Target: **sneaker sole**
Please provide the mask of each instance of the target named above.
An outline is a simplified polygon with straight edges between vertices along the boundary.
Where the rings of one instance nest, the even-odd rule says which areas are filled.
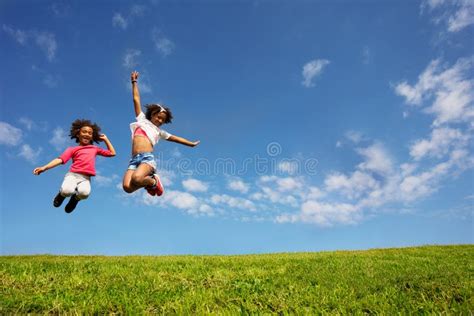
[[[164,191],[163,185],[161,184],[161,180],[159,176],[156,174],[154,174],[155,179],[157,183],[155,187],[155,192],[157,196],[159,196],[163,195]]]

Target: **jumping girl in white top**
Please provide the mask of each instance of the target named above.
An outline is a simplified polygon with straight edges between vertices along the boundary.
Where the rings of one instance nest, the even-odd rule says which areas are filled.
[[[132,88],[134,107],[137,121],[130,124],[130,128],[132,133],[132,157],[129,163],[128,169],[125,173],[123,179],[123,188],[125,192],[130,193],[144,187],[150,195],[156,196],[160,196],[165,192],[159,177],[156,173],[156,164],[153,154],[153,148],[160,139],[163,139],[192,147],[199,145],[200,141],[193,142],[181,137],[174,136],[159,128],[164,124],[171,123],[173,117],[169,108],[158,104],[152,104],[146,105],[147,110],[145,114],[142,112],[138,86],[138,72],[134,71],[131,75]]]

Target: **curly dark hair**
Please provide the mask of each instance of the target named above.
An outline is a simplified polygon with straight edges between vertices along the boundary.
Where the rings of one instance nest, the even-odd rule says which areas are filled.
[[[166,111],[166,119],[164,122],[164,124],[172,123],[173,116],[171,111],[168,107],[158,104],[148,104],[144,106],[146,107],[146,113],[145,115],[148,120],[151,120],[151,118],[154,113],[163,109]]]
[[[72,123],[69,135],[71,139],[75,139],[77,144],[78,142],[79,144],[79,139],[77,135],[82,127],[87,126],[91,127],[93,130],[93,142],[99,143],[100,141],[100,137],[99,139],[101,128],[95,123],[93,123],[89,120],[81,119],[77,119]]]

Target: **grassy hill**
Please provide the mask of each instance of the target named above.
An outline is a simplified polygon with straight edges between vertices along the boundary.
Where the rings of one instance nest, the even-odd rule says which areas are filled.
[[[303,314],[326,313],[442,313],[471,315],[474,311],[474,245],[431,246],[395,249],[379,249],[375,250],[233,256],[133,256],[119,257],[85,256],[0,256],[0,314],[21,313],[162,313],[197,314],[210,313],[294,313]]]

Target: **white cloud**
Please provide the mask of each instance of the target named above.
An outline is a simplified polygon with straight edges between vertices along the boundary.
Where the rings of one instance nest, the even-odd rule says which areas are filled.
[[[250,195],[250,198],[253,200],[259,200],[257,201],[264,199],[265,197],[265,195],[261,192],[255,192]]]
[[[438,79],[440,82],[440,88],[432,92],[436,95],[435,100],[431,107],[426,110],[430,113],[432,113],[437,117],[433,124],[436,126],[446,123],[468,121],[472,122],[474,118],[474,83],[472,79],[468,79],[467,76],[472,75],[474,57],[467,59],[459,59],[454,66],[439,74]]]
[[[430,10],[440,6],[441,5],[447,1],[448,0],[426,0],[421,3],[421,8],[424,9],[424,7],[428,6]]]
[[[404,177],[413,173],[418,167],[418,165],[411,163],[404,163],[400,165],[400,168],[402,176],[404,176]]]
[[[59,127],[58,127],[53,130],[53,136],[50,140],[49,143],[58,151],[64,151],[69,143],[69,136],[67,136],[67,132],[63,129]]]
[[[427,140],[427,139],[418,140],[411,146],[410,151],[410,155],[417,161],[421,159],[426,156],[440,158],[448,153],[450,149],[455,148],[463,147],[467,144],[469,137],[465,135],[458,129],[454,129],[445,127],[447,128],[437,128],[433,129],[431,134],[431,138]]]
[[[70,14],[71,8],[70,6],[63,3],[53,3],[50,7],[55,16],[60,17],[66,17]]]
[[[169,207],[171,206],[181,210],[183,210],[190,214],[197,215],[203,214],[204,215],[213,215],[213,210],[211,207],[195,196],[189,193],[176,190],[165,190],[164,194],[158,198],[151,196],[144,191],[139,197],[146,205],[158,205],[161,207]]]
[[[164,169],[159,169],[158,172],[162,185],[165,186],[165,190],[167,186],[171,186],[173,184],[173,180],[176,178],[176,174],[173,171]]]
[[[12,37],[16,41],[20,44],[22,45],[26,45],[28,39],[28,35],[27,32],[19,29],[16,30],[9,26],[4,24],[2,27],[5,32]]]
[[[364,64],[369,64],[369,63],[371,60],[371,55],[372,55],[371,51],[368,46],[365,46],[362,51],[362,60]]]
[[[36,163],[38,158],[42,151],[42,148],[39,148],[35,150],[29,145],[27,144],[23,144],[20,148],[19,156],[23,158],[32,163]]]
[[[422,97],[421,93],[416,87],[412,87],[406,82],[402,82],[398,84],[397,84],[395,88],[396,93],[401,96],[405,97],[407,103],[413,105],[419,105],[421,102],[421,97]]]
[[[123,58],[123,66],[129,69],[133,69],[134,68],[139,64],[137,60],[140,55],[141,55],[141,51],[136,49],[127,49],[127,50]]]
[[[344,203],[321,203],[313,201],[306,201],[301,207],[302,212],[301,216],[303,216],[308,221],[313,221],[318,224],[324,226],[330,226],[334,224],[353,224],[357,223],[360,219],[360,215],[355,206],[350,204]]]
[[[326,177],[325,182],[326,190],[330,192],[335,191],[340,192],[348,198],[351,199],[358,198],[365,193],[370,190],[376,189],[380,184],[369,174],[359,171],[354,171],[350,177],[338,172],[334,172]]]
[[[258,180],[262,183],[267,183],[274,182],[273,187],[276,185],[277,190],[281,192],[284,192],[297,190],[303,187],[304,183],[301,177],[287,177],[267,176],[263,176]]]
[[[213,208],[195,196],[189,193],[176,190],[168,190],[159,198],[151,196],[145,192],[141,196],[143,202],[148,205],[160,205],[160,207],[169,207],[171,206],[184,211],[189,214],[196,215],[205,215],[212,216],[214,212]]]
[[[311,186],[310,188],[309,186],[308,192],[304,195],[305,200],[317,200],[326,196],[326,192],[325,192],[317,187],[315,187]]]
[[[39,73],[43,76],[43,80],[42,81],[46,86],[50,88],[54,88],[58,86],[59,82],[61,81],[61,77],[59,75],[55,74],[48,73],[48,72],[35,65],[34,64],[31,68],[34,72],[38,72]]]
[[[57,47],[57,43],[55,39],[55,35],[51,33],[47,32],[35,32],[35,42],[46,55],[47,59],[50,61],[54,60],[56,53]]]
[[[261,187],[262,192],[261,193],[261,199],[263,199],[267,202],[269,201],[273,203],[288,205],[295,207],[298,205],[298,200],[291,194],[293,193],[298,194],[300,193],[299,189],[298,191],[289,193],[290,192],[285,192],[274,190],[272,188],[264,186],[265,187]],[[258,197],[254,195],[253,195],[253,197]]]
[[[470,25],[474,23],[474,2],[471,0],[463,0],[465,1],[460,1],[461,5],[457,11],[453,15],[449,17],[448,22],[448,31],[453,32],[457,32]]]
[[[224,194],[221,195],[215,194],[210,198],[211,203],[216,204],[216,205],[223,204],[228,206],[232,208],[235,208],[250,211],[255,211],[257,210],[255,205],[252,201],[242,198],[238,197],[234,197]]]
[[[329,192],[336,191],[344,194],[354,202],[346,203],[338,201],[329,201],[325,196],[325,192],[318,189],[314,191],[315,196],[305,195],[301,204],[300,213],[283,213],[276,217],[276,222],[300,222],[311,223],[322,226],[356,224],[369,215],[371,210],[375,212],[380,212],[380,207],[392,203],[411,203],[427,196],[438,190],[441,182],[455,171],[474,167],[474,158],[470,157],[467,150],[454,150],[447,161],[438,164],[426,170],[415,173],[417,165],[407,163],[400,165],[400,172],[394,172],[386,176],[383,183],[377,181],[366,174],[362,174],[357,170],[349,177],[340,173],[335,173],[326,178],[326,188]]]
[[[299,177],[288,177],[266,176],[261,176],[257,182],[257,186],[260,188],[261,192],[255,192],[250,197],[255,200],[263,201],[287,205],[293,206],[294,207],[298,205],[298,201],[294,195],[299,196],[301,195],[305,185],[303,179]]]
[[[15,146],[19,145],[22,139],[23,134],[21,130],[5,122],[0,121],[0,145]]]
[[[451,152],[448,160],[437,164],[432,167],[415,173],[420,168],[417,164],[409,163],[401,164],[398,168],[393,167],[397,172],[388,173],[376,179],[371,175],[361,170],[356,170],[348,176],[339,172],[331,173],[325,180],[325,190],[310,186],[308,190],[303,189],[303,194],[300,195],[301,199],[291,206],[295,207],[300,206],[299,212],[293,213],[289,212],[276,214],[276,222],[297,222],[310,223],[322,226],[356,224],[368,216],[381,212],[383,206],[388,206],[392,203],[412,203],[437,191],[444,180],[455,174],[474,167],[474,157],[470,156],[468,151],[464,149],[456,149]],[[275,203],[282,198],[281,192],[264,187],[261,193],[254,197],[260,200],[267,200]],[[329,195],[325,192],[332,193],[338,193],[351,200],[351,204],[341,201],[334,194]],[[266,181],[275,181],[269,176]],[[303,187],[308,187],[307,183]]]
[[[245,194],[246,193],[249,191],[249,185],[240,179],[235,179],[228,181],[227,187],[232,190],[235,191],[237,191]]]
[[[405,198],[405,200],[409,201],[414,200],[427,195],[435,191],[436,187],[430,182],[434,175],[432,172],[425,172],[415,176],[409,176],[404,179],[400,184],[400,189],[401,193]]]
[[[439,69],[440,60],[437,59],[430,62],[430,63],[423,73],[418,77],[418,82],[415,86],[411,86],[405,81],[402,82],[396,85],[395,92],[399,95],[405,97],[406,102],[411,105],[420,105],[426,92],[434,89],[438,85],[438,81],[435,72]]]
[[[324,226],[356,223],[366,217],[372,212],[377,213],[381,211],[381,207],[396,203],[412,203],[424,198],[437,191],[446,179],[450,178],[463,171],[474,167],[474,159],[466,147],[468,138],[452,128],[438,131],[433,131],[432,136],[427,145],[417,151],[419,157],[425,155],[442,156],[449,155],[449,159],[429,167],[421,168],[417,163],[407,162],[395,167],[391,158],[381,144],[377,143],[369,147],[357,150],[364,158],[364,162],[357,165],[356,170],[349,175],[338,172],[334,172],[325,178],[325,190],[316,189],[302,195],[301,208],[300,212],[295,214],[287,213],[281,214],[275,219],[279,222],[306,222]],[[325,191],[338,193],[353,201],[349,204],[338,201],[331,201],[334,195],[327,196]],[[266,183],[275,182],[275,177],[265,177]],[[269,194],[264,192],[260,198],[268,198]],[[371,172],[378,174],[376,179]],[[312,197],[310,193],[315,193]]]
[[[312,187],[303,181],[300,193],[292,207],[301,206],[295,213],[287,210],[276,215],[276,222],[298,222],[311,223],[321,226],[355,224],[368,217],[391,208],[402,209],[438,191],[444,183],[468,169],[474,168],[474,158],[470,152],[469,142],[474,128],[474,99],[472,73],[474,57],[460,59],[452,66],[443,65],[440,60],[433,60],[419,76],[414,86],[402,81],[394,88],[396,94],[403,96],[406,102],[425,113],[435,115],[430,136],[416,140],[410,145],[410,159],[398,165],[383,144],[378,142],[366,147],[355,149],[364,158],[361,163],[355,165],[354,171],[347,173],[333,172],[324,179],[324,189]],[[284,195],[278,188],[277,182],[279,178],[275,176],[263,176],[258,180],[262,190],[251,195],[254,200],[280,203]],[[351,131],[344,136],[356,145],[367,138],[360,133]],[[420,162],[424,157],[432,157],[445,160],[435,163],[431,160]],[[457,124],[451,128],[449,124]],[[350,204],[343,200],[348,199]]]
[[[57,75],[48,74],[44,77],[43,82],[46,86],[50,88],[54,88],[57,87],[60,80],[60,77]]]
[[[180,209],[195,209],[199,207],[199,201],[195,196],[191,194],[186,192],[176,191],[167,191],[163,196],[164,200],[169,202],[174,206]]]
[[[299,222],[312,223],[324,227],[329,227],[338,224],[355,224],[361,220],[361,215],[356,206],[345,203],[323,203],[311,200],[302,204],[300,213],[291,215],[285,214],[277,216],[276,221],[281,223],[290,222]]]
[[[299,179],[291,177],[287,177],[285,178],[281,178],[277,179],[278,190],[283,192],[288,191],[292,191],[300,189],[303,185],[302,181]]]
[[[25,117],[21,117],[19,120],[20,123],[24,125],[27,130],[30,131],[35,127],[35,123],[30,119]]]
[[[173,147],[171,150],[171,156],[175,158],[181,158],[183,155],[180,150],[176,147]]]
[[[188,191],[199,192],[205,192],[208,190],[209,186],[208,184],[199,180],[195,179],[188,179],[181,182],[184,188]]]
[[[155,44],[155,45],[157,49],[163,56],[167,56],[171,54],[174,49],[175,45],[170,39],[166,38],[159,38]]]
[[[368,195],[366,199],[360,202],[360,206],[377,206],[392,202],[399,202],[403,203],[412,202],[423,198],[437,191],[442,181],[449,178],[453,175],[466,169],[474,167],[474,159],[470,157],[467,150],[462,150],[456,149],[451,152],[449,159],[424,170],[421,170],[417,173],[413,173],[418,166],[411,164],[401,164],[401,173],[395,173],[386,179],[386,185],[378,190],[375,190]]]
[[[169,55],[173,52],[175,48],[175,44],[169,39],[164,36],[161,31],[156,28],[155,27],[152,31],[152,39],[156,49],[163,57],[167,57]]]
[[[471,0],[426,0],[421,3],[421,10],[423,14],[425,8],[429,8],[429,11],[435,14],[434,22],[437,24],[442,23],[446,24],[448,32],[458,32],[474,23],[474,2]]]
[[[284,205],[283,197],[281,193],[281,192],[274,190],[271,188],[266,186],[262,186],[264,187],[261,187],[262,192],[260,198],[262,198],[273,203],[283,203]],[[254,195],[255,197],[257,196],[255,195]]]
[[[112,20],[112,24],[114,27],[118,27],[124,30],[127,29],[128,25],[128,23],[126,19],[119,13],[114,13]]]
[[[213,213],[213,208],[206,204],[201,204],[199,208],[199,212],[202,213],[204,213],[208,215],[212,215]]]
[[[34,30],[28,31],[17,29],[16,30],[9,26],[3,24],[3,30],[12,37],[19,43],[24,46],[28,45],[29,38],[33,38],[36,45],[43,51],[47,58],[51,63],[55,58],[58,45],[55,38],[55,34],[48,32],[44,31],[40,31]]]
[[[450,68],[443,67],[439,59],[431,61],[423,73],[419,76],[418,81],[415,85],[411,86],[405,81],[396,85],[395,91],[398,95],[403,96],[408,104],[420,106],[424,100],[434,99],[431,105],[424,110],[435,115],[434,127],[443,124],[457,122],[472,122],[474,118],[474,85],[473,80],[469,78],[473,67],[474,57],[469,58],[461,58]]]
[[[276,176],[272,176],[274,175],[270,176],[264,175],[265,176],[261,176],[259,180],[264,183],[273,182],[271,181],[275,181],[279,178]]]
[[[113,14],[112,21],[112,25],[115,27],[121,28],[122,30],[126,30],[133,22],[136,18],[138,18],[143,17],[146,13],[148,8],[144,5],[139,5],[135,4],[130,7],[130,9],[128,15],[124,16],[123,14],[117,12]]]
[[[138,5],[136,4],[131,6],[130,12],[131,16],[141,17],[145,15],[147,8],[145,5]]]
[[[364,162],[357,166],[362,170],[366,170],[378,173],[384,175],[392,172],[393,166],[392,159],[385,148],[381,143],[376,143],[366,148],[358,148],[357,152],[365,158]]]
[[[357,144],[364,140],[365,138],[362,132],[352,130],[345,132],[345,137],[352,142],[356,144]]]
[[[100,173],[98,171],[96,175],[94,178],[94,182],[97,183],[98,186],[105,187],[111,186],[112,184],[117,183],[117,180],[121,177],[117,176],[119,175],[113,174],[110,176],[104,176]],[[122,185],[120,183],[120,189],[122,189]]]
[[[302,74],[304,79],[302,83],[304,87],[312,87],[316,85],[313,83],[313,79],[318,76],[322,74],[323,70],[330,62],[329,60],[323,59],[317,59],[309,62],[304,65],[303,68]]]
[[[429,105],[424,108],[424,112],[434,114],[435,118],[433,123],[430,138],[416,140],[410,147],[410,154],[414,161],[419,161],[426,157],[442,158],[448,155],[450,159],[414,174],[416,168],[421,169],[421,167],[410,163],[401,165],[402,174],[399,180],[399,191],[394,193],[399,201],[413,201],[429,195],[438,190],[443,180],[453,176],[465,170],[473,167],[474,163],[468,150],[468,146],[471,136],[469,128],[463,130],[464,126],[458,123],[456,128],[449,127],[448,124],[465,122],[473,126],[474,120],[474,100],[472,72],[474,57],[458,59],[456,63],[450,67],[441,64],[439,59],[433,60],[419,77],[418,81],[415,85],[411,86],[404,82],[395,87],[397,94],[404,96],[408,104],[421,105],[426,101]],[[433,7],[442,6],[443,0],[428,3]]]
[[[142,81],[140,84],[140,92],[145,93],[151,93],[152,91],[152,89],[149,83],[145,82]]]
[[[438,184],[441,179],[448,174],[449,170],[452,165],[451,161],[443,162],[438,164],[431,169],[427,171],[422,172],[418,174],[410,175],[402,179],[400,183],[400,196],[399,198],[403,201],[412,201],[426,196],[434,192],[438,189]]]

